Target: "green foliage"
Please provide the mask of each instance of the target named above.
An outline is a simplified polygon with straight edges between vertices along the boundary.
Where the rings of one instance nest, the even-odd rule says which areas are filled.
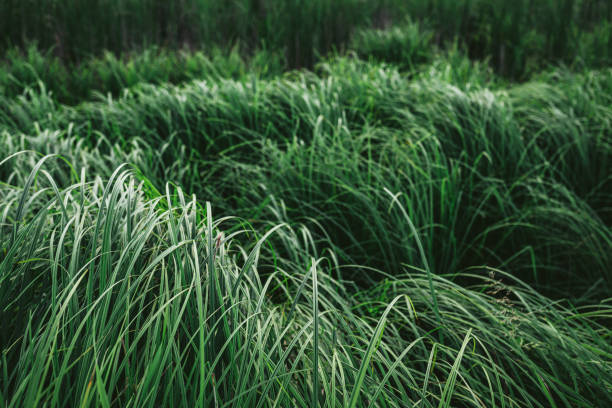
[[[178,189],[167,186],[163,195],[146,193],[147,179],[135,177],[128,169],[117,168],[107,181],[72,172],[65,162],[50,154],[40,159],[29,174],[26,167],[33,154],[25,152],[1,163],[11,165],[14,183],[1,185],[3,223],[0,238],[4,255],[0,265],[2,374],[0,380],[3,402],[8,406],[95,406],[102,405],[173,406],[216,405],[247,406],[289,405],[311,406],[307,396],[321,393],[321,406],[405,406],[496,405],[540,407],[545,399],[561,406],[590,406],[610,400],[609,356],[612,352],[604,323],[612,311],[607,304],[576,310],[548,300],[500,271],[488,270],[491,276],[465,273],[473,282],[468,288],[460,286],[443,276],[429,277],[417,270],[384,279],[384,274],[371,270],[379,282],[366,291],[354,291],[348,283],[333,278],[340,272],[332,254],[318,256],[307,228],[280,225],[258,240],[235,219],[211,217],[211,205],[201,206]],[[435,291],[441,320],[433,319],[430,287]],[[48,171],[72,181],[58,184]],[[313,389],[319,377],[321,388]],[[272,247],[265,241],[274,236]]]
[[[606,283],[598,289],[604,292],[610,283],[610,179],[612,159],[609,69],[581,74],[556,73],[527,83],[506,88],[495,82],[490,84],[479,65],[465,65],[459,73],[448,73],[456,57],[447,62],[439,61],[409,81],[394,68],[343,58],[320,66],[321,77],[307,72],[271,79],[197,81],[178,86],[143,85],[125,92],[121,97],[69,107],[58,104],[46,94],[33,91],[4,105],[0,125],[10,133],[37,134],[43,129],[68,129],[86,146],[96,146],[106,155],[138,153],[128,161],[140,167],[160,190],[168,180],[209,199],[227,215],[237,215],[259,223],[262,217],[279,218],[261,206],[274,198],[283,202],[286,221],[307,223],[314,231],[323,222],[339,257],[345,262],[369,265],[394,273],[405,264],[424,265],[408,233],[409,224],[399,211],[388,211],[389,201],[384,189],[403,194],[400,200],[418,231],[428,259],[435,273],[447,273],[482,264],[512,270],[515,275],[550,293],[579,298],[600,278]],[[365,282],[368,275],[350,277]]]
[[[72,0],[65,2],[0,2],[0,20],[13,19],[1,28],[15,42],[47,35],[40,45],[56,44],[52,51],[8,49],[0,70],[0,407],[146,406],[277,407],[587,407],[612,405],[612,303],[612,71],[609,66],[609,6],[597,0],[555,0],[539,2],[321,0],[239,1],[233,2],[133,0],[114,2]],[[569,64],[533,73],[554,60]],[[313,66],[315,70],[285,71],[287,66]],[[80,49],[107,50],[96,55],[80,55]],[[34,6],[48,14],[25,18]],[[158,46],[140,48],[145,38]],[[341,49],[348,40],[354,53]],[[529,12],[546,17],[536,22]]]
[[[396,25],[389,29],[366,29],[357,31],[354,36],[350,45],[350,49],[355,50],[360,57],[365,59],[372,58],[377,61],[382,61],[395,64],[405,69],[412,69],[417,65],[428,61],[431,57],[433,53],[433,32],[421,28],[419,24],[413,22],[409,20],[401,25]]]
[[[597,25],[589,32],[580,33],[577,41],[578,55],[578,63],[582,63],[585,67],[594,67],[598,66],[607,67],[612,66],[612,22],[608,20]]]
[[[76,104],[91,98],[93,93],[110,94],[116,97],[125,89],[141,83],[161,84],[166,83],[179,83],[200,78],[216,79],[223,78],[241,78],[249,75],[264,76],[279,75],[284,69],[285,63],[282,56],[273,53],[264,49],[258,51],[248,59],[242,57],[237,46],[226,52],[216,48],[207,53],[150,48],[138,53],[128,54],[118,57],[107,51],[100,57],[93,57],[85,60],[78,64],[67,64],[49,52],[43,54],[35,45],[30,45],[23,54],[15,48],[8,51],[0,75],[0,93],[11,99],[29,88],[38,88],[40,83],[52,94],[53,98],[63,103]]]
[[[610,66],[609,48],[598,48],[610,43],[608,26],[612,18],[612,4],[605,0],[551,0],[541,1],[519,0],[514,1],[496,0],[469,0],[465,1],[443,0],[411,0],[404,3],[403,8],[415,19],[427,21],[436,34],[435,39],[440,44],[458,39],[467,47],[471,58],[480,59],[489,58],[492,65],[501,75],[513,78],[525,78],[550,63],[560,62],[573,63],[577,56],[592,67]]]
[[[0,4],[0,37],[16,45],[23,45],[24,41],[36,41],[45,49],[52,47],[61,58],[72,61],[80,59],[89,54],[108,50],[116,54],[131,49],[154,45],[174,47],[210,48],[214,45],[231,46],[238,42],[250,49],[263,46],[276,51],[286,51],[286,57],[292,67],[310,66],[315,62],[316,52],[324,53],[347,41],[353,28],[367,23],[370,17],[388,3],[357,0],[284,0],[271,2],[266,0],[237,0],[220,2],[212,0],[186,0],[174,2],[163,0],[122,0],[110,2],[102,0],[73,0],[58,2],[39,0],[25,2],[8,0]]]
[[[478,59],[489,58],[496,71],[506,77],[524,78],[551,62],[573,63],[578,59],[592,68],[610,65],[610,22],[612,18],[612,7],[608,0],[549,0],[541,1],[519,0],[514,1],[496,0],[403,0],[234,0],[230,1],[196,0],[169,1],[163,0],[64,0],[60,2],[43,0],[4,0],[0,6],[0,47],[19,46],[35,41],[45,50],[51,48],[62,61],[80,61],[92,54],[101,55],[106,49],[116,55],[151,46],[170,48],[212,49],[215,45],[224,48],[240,43],[250,53],[261,47],[283,54],[291,68],[312,67],[317,61],[317,56],[345,48],[355,29],[400,25],[387,32],[367,31],[356,36],[356,46],[367,55],[411,65],[429,54],[423,52],[423,46],[432,34],[437,46],[458,40],[468,48],[470,57]],[[414,24],[402,24],[407,16],[422,23],[428,34],[423,39],[418,35]]]

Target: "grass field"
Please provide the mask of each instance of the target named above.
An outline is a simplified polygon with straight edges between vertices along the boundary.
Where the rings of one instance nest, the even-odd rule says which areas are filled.
[[[106,2],[92,2],[83,18],[99,18],[87,35],[75,16],[87,3],[73,0],[65,7],[34,13],[37,2],[7,2],[0,6],[0,17],[16,21],[3,27],[9,40],[0,68],[0,407],[155,407],[159,406],[248,407],[609,407],[612,403],[612,85],[610,9],[606,2],[560,0],[493,7],[476,0],[454,7],[455,2],[281,1],[276,15],[265,1],[234,1],[223,7],[204,0],[179,2],[127,1],[101,14]],[[194,21],[190,32],[179,32],[177,21],[223,15],[221,30]],[[38,21],[49,21],[63,36],[53,49],[35,28]],[[455,25],[441,26],[447,15],[456,15]],[[534,25],[527,10],[544,17]]]

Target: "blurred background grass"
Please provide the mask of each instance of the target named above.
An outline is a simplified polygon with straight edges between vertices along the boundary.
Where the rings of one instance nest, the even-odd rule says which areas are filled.
[[[612,20],[612,2],[605,0],[544,0],[540,1],[470,0],[461,1],[449,0],[381,0],[234,0],[221,2],[210,0],[183,0],[170,2],[163,0],[59,0],[5,0],[0,5],[0,45],[5,49],[34,42],[42,49],[50,49],[63,61],[75,62],[106,50],[117,54],[154,45],[172,48],[203,48],[239,46],[244,53],[251,54],[260,47],[284,54],[290,68],[313,67],[318,55],[344,48],[357,28],[383,28],[403,22],[407,16],[432,31],[433,43],[440,45],[455,41],[466,48],[472,59],[488,59],[498,73],[515,79],[522,78],[549,63],[581,63],[592,67],[609,65],[611,56]]]

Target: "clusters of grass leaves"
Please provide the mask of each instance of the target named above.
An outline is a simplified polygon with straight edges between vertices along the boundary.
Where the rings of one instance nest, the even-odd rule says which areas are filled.
[[[13,48],[6,52],[0,73],[0,94],[11,99],[19,95],[29,88],[38,88],[42,82],[45,88],[57,101],[67,104],[77,104],[92,97],[93,93],[118,96],[122,90],[143,83],[157,84],[170,83],[175,84],[199,78],[230,78],[237,79],[252,75],[264,77],[278,75],[285,70],[285,62],[282,56],[265,50],[259,50],[246,59],[236,46],[227,52],[215,47],[207,52],[197,51],[148,48],[141,52],[125,54],[119,57],[107,51],[100,57],[91,57],[77,64],[70,63],[59,58],[49,51],[43,52],[35,45],[30,45],[24,50]]]
[[[440,64],[432,71],[423,71],[410,82],[394,68],[342,58],[320,66],[320,76],[307,72],[271,79],[198,81],[178,86],[143,85],[125,92],[120,98],[85,103],[73,108],[59,104],[45,92],[30,92],[5,104],[0,125],[10,133],[37,134],[42,129],[68,129],[83,143],[100,146],[103,152],[130,151],[135,143],[162,147],[140,166],[160,186],[170,179],[200,196],[221,198],[215,204],[227,213],[251,219],[261,212],[261,205],[270,196],[280,197],[287,205],[290,219],[301,221],[304,215],[331,222],[326,228],[339,244],[336,250],[347,261],[370,264],[390,271],[399,269],[403,262],[418,263],[411,239],[398,239],[407,230],[401,216],[387,210],[388,200],[383,188],[402,193],[410,218],[418,225],[431,263],[442,273],[478,264],[506,267],[513,263],[517,275],[545,285],[565,277],[580,277],[584,286],[591,286],[599,277],[609,283],[610,203],[611,158],[609,93],[610,70],[573,74],[558,72],[522,85],[489,89],[471,77],[481,75],[478,66],[466,65],[468,72],[452,74]],[[359,221],[367,213],[374,224]],[[577,295],[575,283],[569,283],[572,294]]]
[[[468,287],[456,284],[457,275],[434,275],[427,269],[405,267],[392,276],[367,268],[376,283],[364,292],[338,277],[357,267],[342,267],[331,252],[304,225],[270,224],[259,234],[234,217],[213,218],[210,203],[203,206],[170,184],[159,194],[146,179],[120,165],[105,182],[99,175],[107,170],[94,158],[86,169],[71,166],[61,156],[20,152],[3,161],[2,210],[0,281],[3,329],[0,335],[2,350],[0,396],[3,406],[289,406],[508,406],[585,406],[610,402],[609,358],[612,352],[606,324],[612,310],[609,304],[578,308],[547,299],[503,272],[483,267],[461,275],[472,280]]]
[[[410,70],[414,69],[416,65],[424,63],[431,59],[434,53],[432,51],[434,35],[432,31],[423,28],[417,23],[408,20],[402,24],[396,24],[390,28],[382,29],[362,29],[357,31],[353,36],[350,45],[350,49],[355,50],[361,58],[371,58],[376,60],[395,64],[406,70]]]
[[[518,85],[504,82],[483,62],[472,62],[456,49],[426,54],[431,38],[409,22],[406,30],[368,33],[353,43],[365,61],[349,56],[326,59],[315,70],[268,75],[265,56],[245,64],[235,53],[210,63],[208,57],[156,51],[133,60],[95,59],[81,65],[66,88],[58,87],[69,68],[44,70],[44,61],[61,61],[32,52],[27,67],[16,57],[3,84],[20,83],[0,97],[0,199],[0,406],[251,406],[588,407],[612,404],[611,283],[612,255],[612,69],[576,71],[555,68]],[[171,71],[172,63],[193,60],[198,68]],[[397,54],[388,44],[411,44],[407,52]],[[70,98],[61,97],[61,90],[84,90]]]

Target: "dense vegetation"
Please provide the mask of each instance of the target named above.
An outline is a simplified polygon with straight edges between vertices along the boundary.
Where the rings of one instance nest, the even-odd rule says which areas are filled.
[[[604,407],[612,405],[612,74],[610,59],[609,4],[597,1],[503,2],[454,2],[282,1],[274,13],[266,1],[198,2],[124,1],[115,10],[102,2],[73,2],[60,8],[53,2],[4,2],[0,7],[2,20],[16,20],[3,28],[14,43],[38,38],[39,46],[6,49],[0,72],[0,407],[72,406],[529,407]],[[53,44],[35,27],[44,19],[62,35],[54,50],[40,51]],[[193,20],[189,32],[178,32],[183,20],[220,17],[221,29]],[[145,38],[158,45],[139,51],[131,49]],[[172,49],[183,42],[206,50]],[[441,25],[447,15],[457,16],[456,25]],[[99,21],[87,26],[75,15]],[[296,66],[312,66],[310,70],[286,70]],[[533,21],[532,7],[544,18]],[[238,38],[243,45],[224,48]]]
[[[151,45],[174,47],[206,48],[239,44],[245,51],[260,48],[281,51],[291,67],[312,67],[318,56],[334,49],[344,49],[355,29],[371,25],[379,28],[402,23],[407,15],[424,23],[435,32],[434,44],[443,45],[458,38],[468,48],[470,57],[479,59],[488,58],[499,73],[515,78],[522,78],[552,61],[608,66],[612,63],[612,3],[607,0],[461,0],[230,0],[226,1],[208,0],[115,0],[111,2],[102,0],[3,0],[0,4],[0,48],[36,42],[44,49],[54,46],[54,53],[65,60],[77,61],[104,50],[120,53],[126,50]]]

